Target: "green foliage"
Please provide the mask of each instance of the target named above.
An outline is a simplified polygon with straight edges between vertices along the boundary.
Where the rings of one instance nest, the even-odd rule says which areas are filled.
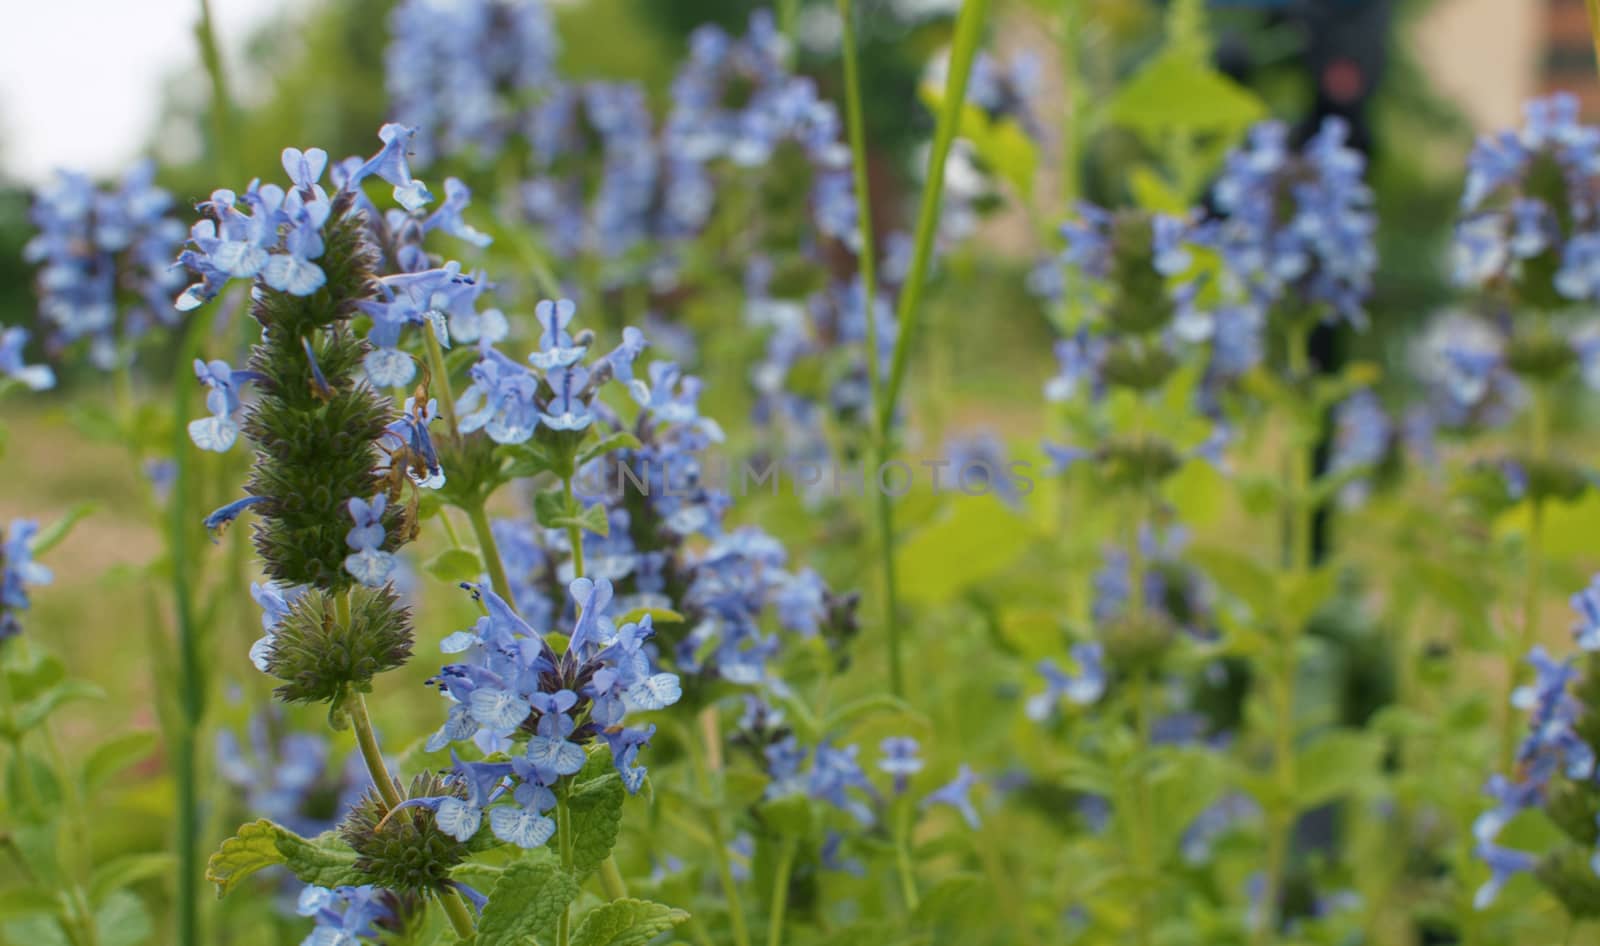
[[[589,875],[610,855],[619,835],[626,792],[619,776],[614,771],[596,775],[596,765],[609,765],[609,753],[601,752],[592,755],[589,766],[577,776],[567,805],[572,822],[573,869],[579,880]]]
[[[477,940],[478,946],[514,946],[528,942],[528,938],[554,926],[559,916],[578,895],[580,888],[574,879],[562,871],[560,864],[546,850],[534,856],[508,865],[488,892],[488,900],[479,922]]]
[[[571,946],[643,946],[660,934],[687,920],[690,915],[685,911],[646,901],[628,898],[616,900],[593,909],[585,916],[572,935]]]
[[[216,886],[219,898],[227,896],[247,877],[265,868],[280,865],[286,866],[300,881],[321,886],[355,885],[367,882],[365,873],[357,868],[358,854],[331,833],[314,839],[304,838],[265,818],[244,825],[211,856],[206,869],[206,878]]]

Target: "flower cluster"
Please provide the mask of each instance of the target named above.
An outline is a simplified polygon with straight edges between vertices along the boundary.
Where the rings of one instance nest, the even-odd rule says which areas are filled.
[[[157,325],[176,325],[180,314],[171,301],[173,292],[182,285],[182,275],[171,268],[171,260],[183,237],[182,224],[172,215],[173,201],[167,192],[154,185],[154,164],[142,163],[131,169],[114,189],[100,190],[86,174],[63,171],[35,194],[30,216],[38,232],[24,248],[25,259],[40,266],[37,279],[41,316],[48,329],[47,345],[56,354],[79,341],[87,341],[91,363],[107,371],[127,357],[126,347]]]
[[[1271,314],[1298,316],[1303,313],[1341,319],[1359,327],[1365,324],[1364,300],[1370,291],[1377,258],[1373,238],[1376,228],[1371,191],[1364,182],[1365,158],[1347,144],[1349,131],[1342,119],[1329,118],[1297,153],[1290,147],[1288,126],[1266,121],[1251,129],[1246,145],[1230,154],[1212,193],[1220,218],[1206,224],[1199,241],[1217,250],[1223,259],[1225,306],[1216,319],[1261,323]]]
[[[33,542],[38,532],[37,523],[31,520],[20,519],[12,521],[0,544],[0,643],[21,634],[19,613],[30,608],[29,586],[47,584],[54,580],[51,570],[33,559]]]
[[[637,793],[647,770],[636,762],[640,748],[648,744],[655,726],[626,726],[629,713],[662,709],[677,702],[682,692],[675,674],[653,670],[647,644],[654,632],[650,615],[617,626],[609,613],[614,590],[609,580],[578,578],[569,587],[576,613],[563,652],[557,653],[547,638],[520,618],[502,598],[482,586],[469,586],[488,611],[471,630],[451,634],[441,645],[445,653],[461,655],[459,662],[446,665],[432,680],[451,702],[447,723],[428,741],[431,750],[471,738],[486,752],[517,752],[509,763],[456,763],[456,771],[468,789],[466,797],[448,796],[407,802],[433,809],[442,828],[464,842],[477,832],[486,811],[495,837],[525,848],[541,846],[554,834],[555,823],[544,814],[556,805],[553,789],[563,777],[577,774],[586,763],[586,744],[603,740],[626,789]],[[504,795],[516,804],[490,807]]]
[[[415,899],[369,885],[328,888],[310,885],[300,893],[296,906],[297,913],[314,921],[313,929],[301,946],[355,946],[359,943],[377,941],[386,934],[406,929],[408,919],[420,906]]]
[[[1526,303],[1547,308],[1595,298],[1600,292],[1600,196],[1595,180],[1596,162],[1600,152],[1600,129],[1579,123],[1577,99],[1566,92],[1525,104],[1523,128],[1480,137],[1470,156],[1455,245],[1455,276],[1460,283],[1474,287],[1505,286]]]
[[[247,723],[245,743],[232,730],[219,730],[215,747],[218,775],[242,795],[250,811],[304,835],[315,835],[333,828],[342,812],[355,801],[365,775],[358,756],[352,755],[344,767],[331,766],[329,740],[315,733],[287,729],[284,715],[271,707],[251,715]]]
[[[541,0],[469,0],[460,3],[437,0],[407,0],[395,6],[390,21],[392,39],[386,54],[387,87],[394,114],[405,124],[421,129],[417,144],[419,162],[463,154],[487,161],[523,121],[536,96],[552,83],[559,44],[548,8]]]

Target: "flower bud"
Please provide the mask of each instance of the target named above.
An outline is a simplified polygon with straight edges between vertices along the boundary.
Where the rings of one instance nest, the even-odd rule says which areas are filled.
[[[394,592],[387,586],[377,589],[356,586],[349,589],[349,622],[340,621],[334,595],[316,588],[301,596],[274,630],[265,660],[267,672],[286,683],[274,691],[279,698],[290,703],[339,702],[349,693],[370,693],[372,676],[402,666],[411,654],[412,638],[408,609],[399,606]]]
[[[370,790],[352,809],[339,829],[340,837],[357,852],[356,869],[368,875],[372,884],[404,894],[432,895],[446,889],[452,869],[466,859],[472,849],[470,845],[457,840],[439,828],[431,811],[417,806],[389,811],[375,790]],[[424,773],[413,778],[406,795],[407,799],[435,798],[462,794],[462,787],[434,773]]]

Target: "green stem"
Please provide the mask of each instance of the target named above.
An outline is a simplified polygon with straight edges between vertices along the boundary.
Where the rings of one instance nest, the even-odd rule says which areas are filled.
[[[602,863],[599,870],[600,880],[608,898],[615,900],[628,897],[628,890],[625,881],[613,856],[608,856]]]
[[[219,180],[228,180],[232,169],[231,149],[234,138],[232,103],[221,53],[208,0],[199,0],[199,17],[194,28],[201,58],[211,86],[210,116],[212,124],[212,158]]]
[[[457,892],[450,891],[440,896],[440,903],[455,933],[462,943],[467,943],[475,937],[475,926],[471,911]]]
[[[1146,775],[1146,756],[1151,750],[1149,699],[1149,675],[1141,671],[1136,678],[1134,713],[1137,742],[1134,757],[1134,816],[1135,849],[1132,856],[1141,905],[1136,912],[1138,943],[1147,946],[1154,941],[1152,925],[1155,918],[1155,886],[1160,878],[1153,859],[1154,830],[1151,821],[1152,815],[1149,785]],[[1133,601],[1142,598],[1139,584],[1133,584]]]
[[[720,810],[712,809],[707,814],[707,826],[713,855],[716,861],[728,912],[731,931],[736,946],[750,946],[750,940],[737,884],[727,850],[726,839],[722,824]],[[711,747],[701,744],[685,727],[680,734],[690,758],[695,780],[702,797],[712,797],[714,792],[710,767],[706,759]],[[708,743],[714,731],[714,727],[702,727]]]
[[[902,897],[908,913],[915,913],[920,902],[909,846],[909,824],[913,811],[906,799],[901,799],[900,811],[895,828],[895,841],[897,868],[900,881]]]
[[[509,604],[514,600],[512,591],[484,504],[480,501],[475,505],[465,509],[486,566],[494,591]]]
[[[883,395],[880,360],[879,331],[876,314],[875,240],[872,222],[869,169],[859,71],[853,0],[836,0],[840,19],[848,136],[850,141],[860,247],[858,260],[866,317],[866,356],[871,399],[875,418],[882,417]],[[893,511],[888,497],[874,489],[878,538],[884,594],[884,617],[889,659],[891,692],[898,697],[905,693],[894,555]],[[875,419],[872,430],[876,461],[881,466],[890,457],[885,435],[886,427]]]
[[[433,382],[439,386],[442,395],[438,397],[441,415],[445,418],[448,431],[453,438],[459,440],[460,434],[454,399],[447,367],[444,361],[442,348],[430,325],[424,326],[423,335],[428,368]]]
[[[783,940],[790,876],[796,853],[797,843],[791,838],[786,838],[782,843],[778,863],[774,874],[772,900],[768,931],[767,946],[781,946]]]
[[[363,759],[371,777],[387,809],[392,811],[402,803],[403,799],[398,787],[389,771],[372,725],[363,694],[356,693],[351,695],[347,703],[347,708]]]
[[[567,792],[564,787],[557,792],[558,844],[563,868],[570,875],[573,871],[574,862],[569,800]],[[557,931],[557,946],[569,946],[570,932],[570,904],[564,907],[558,920]]]
[[[1593,44],[1595,50],[1597,67],[1600,67],[1600,0],[1585,0],[1590,23]]]
[[[1276,665],[1270,683],[1274,693],[1273,773],[1277,796],[1267,812],[1266,888],[1263,899],[1265,918],[1254,939],[1259,945],[1275,940],[1291,835],[1297,810],[1295,799],[1297,776],[1294,750],[1295,726],[1295,695],[1301,627],[1286,621],[1282,622]],[[1287,437],[1284,465],[1288,492],[1284,498],[1285,568],[1297,585],[1310,571],[1312,524],[1310,444],[1315,432],[1305,429],[1316,420],[1296,417]],[[1290,384],[1310,384],[1309,327],[1297,321],[1290,326],[1286,336],[1287,373]]]
[[[575,523],[570,523],[567,527],[568,540],[571,547],[575,578],[581,578],[585,576],[585,567],[582,540],[582,527]],[[575,499],[571,476],[563,478],[563,486],[569,507],[575,504]]]
[[[1500,771],[1509,772],[1513,763],[1520,717],[1511,704],[1512,693],[1523,680],[1524,657],[1535,641],[1543,578],[1544,541],[1547,511],[1543,496],[1535,495],[1530,501],[1530,522],[1525,541],[1525,564],[1520,627],[1512,648],[1505,656],[1505,693],[1501,701],[1502,721],[1499,750]],[[1534,464],[1542,464],[1549,454],[1550,426],[1548,393],[1543,383],[1535,383],[1530,405],[1530,454]]]
[[[200,941],[199,918],[202,871],[198,755],[198,734],[206,704],[200,657],[200,630],[195,620],[189,541],[192,524],[187,499],[190,495],[191,457],[185,420],[190,416],[191,384],[173,384],[172,410],[175,420],[173,448],[174,481],[168,504],[166,529],[176,632],[179,695],[178,732],[171,735],[177,829],[176,935],[179,946],[196,946]],[[198,351],[207,328],[207,319],[193,319],[185,332],[180,363],[187,365]]]
[[[931,260],[942,200],[946,162],[959,126],[969,76],[981,37],[989,0],[965,0],[958,15],[948,74],[929,159],[919,211],[912,258],[897,310],[898,333],[895,344],[887,387],[878,406],[878,423],[880,438],[887,439],[921,312],[920,301]]]

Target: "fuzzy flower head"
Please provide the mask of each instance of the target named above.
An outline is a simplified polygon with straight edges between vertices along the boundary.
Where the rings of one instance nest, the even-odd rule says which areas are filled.
[[[155,327],[174,327],[181,316],[171,297],[182,285],[182,275],[169,265],[183,239],[182,224],[172,215],[173,201],[167,192],[154,185],[154,164],[137,164],[114,188],[100,189],[87,175],[63,170],[35,193],[29,217],[37,231],[24,248],[24,259],[39,266],[36,282],[48,350],[55,355],[81,342],[86,345],[91,363],[105,371],[117,366],[129,346]]]

